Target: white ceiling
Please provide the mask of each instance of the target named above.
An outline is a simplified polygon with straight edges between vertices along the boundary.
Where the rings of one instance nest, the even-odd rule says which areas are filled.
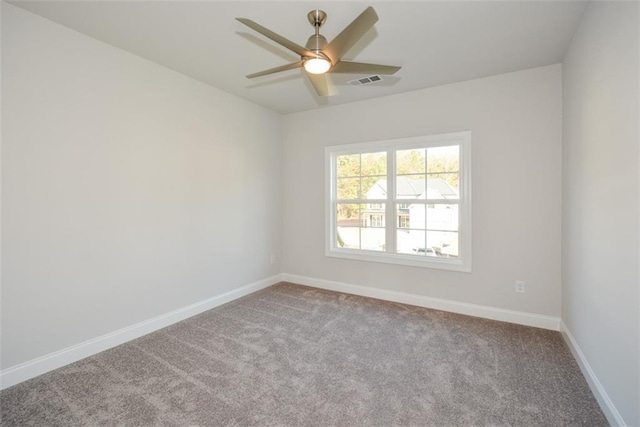
[[[294,2],[258,1],[209,2],[169,1],[15,1],[11,3],[97,39],[135,54],[220,89],[279,112],[288,113],[344,103],[557,63],[561,61],[586,6],[583,1],[543,1],[395,2],[298,1]],[[244,75],[298,60],[295,55],[236,21],[235,17],[249,18],[303,46],[313,31],[305,16],[311,9],[323,9],[329,16],[321,32],[330,41],[369,5],[375,7],[380,20],[343,59],[403,66],[394,76],[383,76],[384,81],[364,86],[350,86],[345,83],[362,75],[331,74],[330,78],[339,94],[325,98],[318,97],[299,69],[250,80]]]

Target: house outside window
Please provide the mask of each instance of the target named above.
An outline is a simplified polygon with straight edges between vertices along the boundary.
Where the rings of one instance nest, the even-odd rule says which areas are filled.
[[[463,271],[471,271],[471,185],[470,132],[458,132],[448,134],[326,147],[327,187],[327,207],[326,256]],[[384,218],[397,218],[390,222]]]

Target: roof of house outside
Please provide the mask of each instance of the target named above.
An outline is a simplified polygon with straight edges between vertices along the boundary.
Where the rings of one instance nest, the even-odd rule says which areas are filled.
[[[397,193],[399,198],[416,199],[425,198],[425,178],[420,179],[403,176],[398,176],[396,180]],[[442,178],[426,178],[426,188],[430,198],[440,198],[449,199],[458,197],[458,191],[452,187]],[[387,189],[387,179],[380,179],[367,193],[367,198],[373,198],[376,193],[382,192],[382,195],[386,195]]]

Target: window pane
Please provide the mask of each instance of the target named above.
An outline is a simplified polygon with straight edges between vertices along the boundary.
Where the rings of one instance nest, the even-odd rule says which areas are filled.
[[[359,205],[357,204],[337,203],[337,213],[336,217],[338,226],[347,226],[356,227],[360,226],[360,218]]]
[[[400,150],[396,151],[396,174],[422,174],[426,172],[425,163],[425,149],[413,149],[411,150]]]
[[[426,205],[423,203],[403,203],[405,202],[397,204],[397,221],[396,223],[398,228],[402,228],[424,230],[426,225],[425,216],[425,211]]]
[[[412,175],[408,176],[396,176],[396,197],[402,199],[424,199],[425,185],[425,175]]]
[[[455,200],[459,199],[459,173],[444,173],[442,174],[431,174],[427,175],[427,185],[426,198],[429,199]]]
[[[352,155],[341,155],[336,157],[336,163],[337,175],[338,177],[351,176],[360,176],[360,154],[354,154]]]
[[[361,249],[375,251],[385,251],[385,228],[361,228]]]
[[[446,172],[459,172],[459,148],[458,144],[453,146],[449,146],[429,148],[427,150],[427,172],[433,173]]]
[[[459,205],[455,204],[434,204],[432,205],[428,205],[426,212],[427,213],[426,218],[427,229],[431,230],[450,231],[459,231]]]
[[[344,227],[338,226],[336,236],[336,247],[340,248],[351,249],[360,249],[360,227]]]
[[[337,199],[356,199],[360,198],[360,178],[337,178]]]
[[[380,206],[375,209],[369,209],[369,204],[364,204],[360,205],[362,221],[361,222],[362,227],[360,232],[361,238],[361,249],[377,251],[385,251],[385,227],[386,223],[385,212],[385,204],[380,202]]]
[[[359,204],[338,203],[337,209],[336,245],[341,248],[370,250],[375,251],[385,251],[385,208],[384,204],[380,204],[380,208],[374,210],[370,209],[368,204]]]
[[[340,203],[337,204],[336,243],[337,247],[345,248],[358,249],[360,248],[360,208],[358,204],[352,204]]]
[[[387,167],[387,157],[386,152],[379,152],[375,153],[365,153],[361,155],[361,172],[362,176],[381,175],[386,175]]]
[[[396,227],[401,228],[411,228],[411,217],[412,205],[409,203],[398,203],[396,206]],[[419,223],[420,221],[413,218],[416,223]],[[423,225],[424,223],[424,217],[423,219]]]
[[[361,211],[362,212],[361,217],[362,218],[361,225],[368,228],[373,227],[385,227],[386,223],[385,216],[385,210],[386,208],[385,203],[373,203],[367,204],[360,205]]]
[[[425,253],[425,231],[419,230],[397,230],[396,235],[397,249],[397,253],[424,255]]]
[[[370,177],[362,177],[362,193],[364,198],[371,199],[387,199],[387,182],[385,177],[368,176]]]
[[[459,253],[458,232],[450,232],[428,231],[427,234],[427,245],[432,248],[438,257],[458,257]]]

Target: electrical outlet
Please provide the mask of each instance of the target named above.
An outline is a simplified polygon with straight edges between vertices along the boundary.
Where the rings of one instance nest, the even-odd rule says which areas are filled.
[[[516,281],[515,284],[515,291],[518,293],[525,293],[525,282],[523,281]]]
[[[273,264],[276,262],[276,258],[275,254],[271,254],[270,259],[270,263]]]

